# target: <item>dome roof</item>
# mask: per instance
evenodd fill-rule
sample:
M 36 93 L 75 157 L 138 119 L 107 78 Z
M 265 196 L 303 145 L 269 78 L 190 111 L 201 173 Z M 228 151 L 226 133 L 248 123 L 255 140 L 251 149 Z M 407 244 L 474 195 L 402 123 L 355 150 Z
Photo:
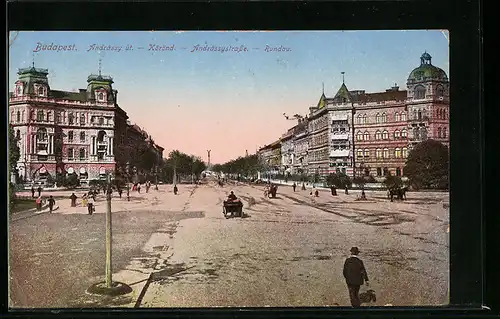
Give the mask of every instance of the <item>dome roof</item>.
M 413 70 L 410 74 L 408 78 L 408 83 L 414 82 L 430 80 L 436 80 L 449 81 L 445 71 L 431 64 L 431 57 L 429 53 L 425 52 L 421 57 L 421 65 Z

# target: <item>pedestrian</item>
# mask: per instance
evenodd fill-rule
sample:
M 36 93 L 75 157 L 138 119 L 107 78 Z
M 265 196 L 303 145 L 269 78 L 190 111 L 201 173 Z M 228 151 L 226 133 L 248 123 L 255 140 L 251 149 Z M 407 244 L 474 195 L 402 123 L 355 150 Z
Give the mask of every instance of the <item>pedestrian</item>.
M 88 212 L 89 215 L 92 215 L 94 211 L 94 204 L 95 200 L 91 201 L 90 202 L 90 198 L 87 204 Z
M 71 203 L 71 207 L 76 207 L 76 201 L 77 197 L 73 192 L 72 195 L 70 197 Z
M 178 189 L 176 185 L 174 185 L 173 192 L 174 190 L 174 195 L 177 195 L 178 191 Z
M 344 264 L 343 275 L 346 281 L 348 287 L 351 304 L 354 307 L 359 307 L 361 303 L 359 296 L 360 287 L 365 281 L 367 286 L 369 285 L 368 281 L 369 281 L 366 270 L 362 261 L 358 256 L 360 250 L 356 247 L 352 247 L 350 251 L 352 255 L 348 258 L 347 258 Z
M 36 207 L 38 211 L 40 211 L 42 206 L 42 199 L 40 195 L 36 200 Z
M 32 185 L 31 190 L 32 198 L 36 197 L 35 196 L 35 190 L 33 186 Z
M 55 201 L 52 195 L 51 195 L 48 200 L 49 212 L 51 213 L 53 212 L 53 208 L 55 204 Z
M 155 184 L 155 190 L 158 191 L 159 189 L 158 188 L 158 184 Z
M 336 196 L 337 194 L 336 189 L 334 185 L 331 185 L 330 187 L 332 196 Z
M 315 193 L 315 197 L 319 197 L 319 192 L 316 188 L 314 195 Z
M 122 198 L 122 189 L 120 188 L 118 188 L 118 193 L 120 198 Z
M 348 185 L 345 185 L 345 194 L 348 195 Z
M 296 184 L 294 181 L 292 188 L 293 186 L 293 190 L 295 193 L 296 189 Z
M 82 207 L 86 207 L 88 202 L 88 199 L 87 194 L 83 194 L 82 199 Z
M 142 185 L 138 184 L 137 189 L 137 190 L 140 195 L 141 186 Z
M 38 194 L 39 198 L 41 195 L 42 189 L 40 185 L 37 189 Z

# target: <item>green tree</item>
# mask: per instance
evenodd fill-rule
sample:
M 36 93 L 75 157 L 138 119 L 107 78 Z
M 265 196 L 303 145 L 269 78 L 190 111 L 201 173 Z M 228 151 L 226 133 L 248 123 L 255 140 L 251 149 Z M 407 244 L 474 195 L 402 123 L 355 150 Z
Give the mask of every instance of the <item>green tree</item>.
M 327 176 L 326 181 L 329 186 L 334 186 L 337 188 L 345 188 L 346 186 L 351 187 L 352 183 L 352 182 L 349 176 L 344 173 L 332 173 Z
M 430 139 L 418 144 L 411 150 L 407 159 L 404 171 L 405 176 L 407 176 L 411 184 L 415 189 L 424 188 L 435 188 L 448 189 L 449 157 L 448 148 L 440 142 Z

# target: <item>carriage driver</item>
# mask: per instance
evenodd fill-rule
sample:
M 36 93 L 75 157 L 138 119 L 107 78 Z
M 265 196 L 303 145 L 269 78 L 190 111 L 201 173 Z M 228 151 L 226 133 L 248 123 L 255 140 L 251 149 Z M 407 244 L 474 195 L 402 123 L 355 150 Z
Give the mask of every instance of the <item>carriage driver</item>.
M 233 191 L 232 190 L 228 196 L 228 201 L 232 202 L 235 201 L 239 201 L 237 197 L 235 196 Z

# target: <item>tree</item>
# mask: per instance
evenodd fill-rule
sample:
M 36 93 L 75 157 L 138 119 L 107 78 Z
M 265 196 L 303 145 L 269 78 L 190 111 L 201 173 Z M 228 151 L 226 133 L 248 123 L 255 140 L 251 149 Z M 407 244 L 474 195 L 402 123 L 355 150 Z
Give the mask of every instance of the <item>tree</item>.
M 449 159 L 448 148 L 440 142 L 430 139 L 420 143 L 415 146 L 408 156 L 404 170 L 404 173 L 408 178 L 412 186 L 417 189 L 422 188 L 437 188 L 448 189 Z
M 349 176 L 344 173 L 332 173 L 327 176 L 327 177 L 326 181 L 329 186 L 334 186 L 337 188 L 342 188 L 349 187 L 353 184 Z
M 388 189 L 398 188 L 402 186 L 404 184 L 399 176 L 395 176 L 388 172 L 385 179 L 383 183 L 386 187 Z

